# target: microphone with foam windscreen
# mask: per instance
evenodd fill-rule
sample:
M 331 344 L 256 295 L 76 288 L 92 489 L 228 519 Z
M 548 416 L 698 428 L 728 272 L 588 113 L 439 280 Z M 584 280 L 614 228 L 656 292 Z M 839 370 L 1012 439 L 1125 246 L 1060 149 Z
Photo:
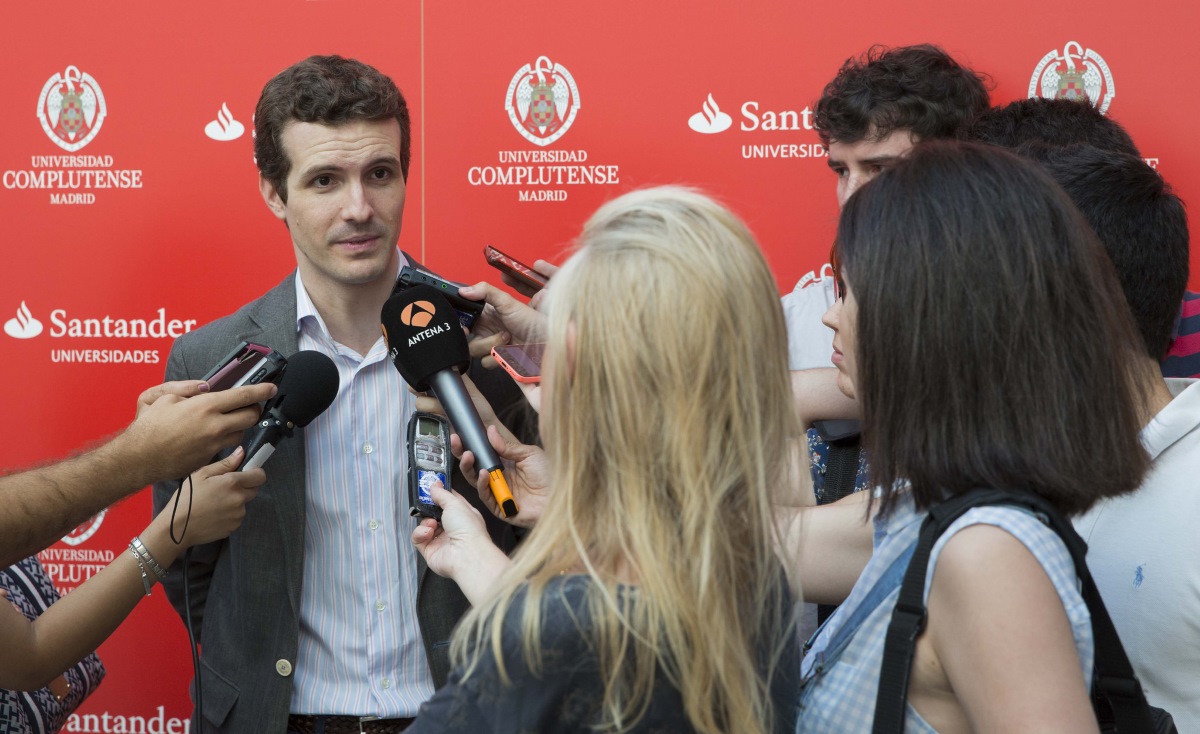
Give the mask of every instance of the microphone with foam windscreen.
M 465 448 L 474 454 L 477 466 L 488 474 L 492 494 L 505 517 L 516 516 L 518 509 L 502 472 L 502 463 L 490 443 L 479 415 L 462 381 L 461 374 L 470 364 L 469 350 L 455 310 L 439 291 L 427 285 L 415 285 L 391 295 L 381 311 L 381 324 L 393 363 L 405 381 L 417 392 L 431 391 L 441 403 L 452 425 L 461 438 Z
M 272 454 L 280 441 L 293 435 L 294 428 L 306 426 L 329 407 L 338 393 L 339 383 L 338 371 L 332 360 L 324 354 L 313 350 L 303 350 L 288 358 L 284 374 L 275 396 L 266 403 L 259 420 L 248 432 L 244 443 L 246 458 L 239 470 L 248 470 L 262 466 Z

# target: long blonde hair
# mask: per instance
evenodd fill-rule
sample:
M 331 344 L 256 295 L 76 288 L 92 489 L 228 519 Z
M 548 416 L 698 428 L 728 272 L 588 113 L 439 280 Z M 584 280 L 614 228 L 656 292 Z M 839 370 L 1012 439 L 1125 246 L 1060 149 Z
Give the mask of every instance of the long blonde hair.
M 602 206 L 585 225 L 577 251 L 554 278 L 548 297 L 550 349 L 557 355 L 544 378 L 542 432 L 553 470 L 555 492 L 536 528 L 523 543 L 490 600 L 470 612 L 454 638 L 454 659 L 472 669 L 489 643 L 505 676 L 500 643 L 505 615 L 520 608 L 526 659 L 535 670 L 540 666 L 540 611 L 547 582 L 565 571 L 590 575 L 582 617 L 591 620 L 586 639 L 598 655 L 604 688 L 599 730 L 626 731 L 645 713 L 659 674 L 680 691 L 688 719 L 698 732 L 767 732 L 772 724 L 768 671 L 781 652 L 790 613 L 774 542 L 770 496 L 788 482 L 789 455 L 799 434 L 787 371 L 785 328 L 775 283 L 751 234 L 735 215 L 700 193 L 673 186 L 631 192 Z M 514 596 L 527 587 L 528 599 L 514 607 Z M 573 342 L 573 360 L 566 359 L 568 339 Z M 636 592 L 617 592 L 628 581 Z

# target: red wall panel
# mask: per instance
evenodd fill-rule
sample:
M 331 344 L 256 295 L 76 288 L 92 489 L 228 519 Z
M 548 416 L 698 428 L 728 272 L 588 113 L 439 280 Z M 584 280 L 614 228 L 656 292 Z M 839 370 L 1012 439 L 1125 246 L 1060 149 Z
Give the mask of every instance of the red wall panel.
M 24 340 L 0 333 L 0 380 L 9 408 L 0 436 L 0 466 L 16 468 L 52 459 L 118 430 L 132 418 L 135 395 L 161 380 L 170 337 L 70 336 L 55 321 L 140 319 L 204 323 L 231 311 L 278 282 L 295 264 L 286 232 L 260 201 L 250 139 L 251 115 L 262 84 L 278 70 L 312 53 L 338 53 L 363 59 L 392 76 L 410 100 L 414 125 L 414 152 L 401 245 L 447 275 L 460 280 L 494 279 L 479 251 L 491 242 L 521 259 L 560 259 L 586 216 L 605 200 L 637 186 L 685 183 L 712 191 L 742 215 L 759 237 L 783 292 L 826 259 L 836 220 L 834 185 L 807 112 L 844 59 L 872 45 L 935 42 L 994 80 L 996 103 L 1023 97 L 1040 58 L 1072 41 L 1103 56 L 1117 91 L 1107 113 L 1122 123 L 1186 202 L 1200 193 L 1200 158 L 1189 138 L 1196 108 L 1188 83 L 1200 71 L 1190 42 L 1199 11 L 1183 0 L 1147 5 L 1098 0 L 1085 6 L 1017 1 L 994 6 L 935 0 L 904 5 L 868 0 L 837 9 L 786 2 L 641 2 L 626 0 L 544 6 L 412 0 L 218 0 L 184 4 L 129 0 L 117 6 L 65 0 L 52 4 L 21 3 L 5 9 L 0 78 L 0 213 L 5 223 L 0 261 L 0 322 L 33 329 L 17 314 L 23 303 L 42 332 Z M 182 626 L 157 591 L 100 650 L 110 676 L 70 725 L 71 731 L 135 731 L 140 718 L 153 731 L 183 731 L 190 666 Z M 558 140 L 540 146 L 519 133 L 504 105 L 517 71 L 542 57 L 561 67 L 575 84 L 574 119 Z M 93 77 L 108 112 L 92 142 L 70 154 L 51 141 L 34 112 L 44 84 L 71 65 Z M 78 545 L 60 544 L 43 556 L 65 589 L 90 572 L 94 560 L 62 560 L 67 550 L 98 558 L 120 552 L 149 519 L 149 497 L 145 493 L 108 511 L 94 534 Z M 140 187 L 50 191 L 27 184 L 53 170 L 79 171 L 46 156 L 96 156 L 83 169 L 139 171 Z M 599 166 L 611 182 L 484 186 L 487 177 L 595 174 Z M 730 124 L 721 132 L 698 134 L 687 125 L 711 97 Z M 242 123 L 242 136 L 214 141 L 203 132 L 221 114 Z M 82 194 L 88 203 L 53 203 L 51 193 Z

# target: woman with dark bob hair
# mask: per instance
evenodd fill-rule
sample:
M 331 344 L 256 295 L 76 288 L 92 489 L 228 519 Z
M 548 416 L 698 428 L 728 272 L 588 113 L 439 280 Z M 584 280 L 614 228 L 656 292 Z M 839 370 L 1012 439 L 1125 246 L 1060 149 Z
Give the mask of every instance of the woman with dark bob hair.
M 899 591 L 871 594 L 913 544 L 929 510 L 943 500 L 978 487 L 1035 493 L 1066 515 L 1082 512 L 1099 500 L 1135 489 L 1149 463 L 1138 437 L 1146 397 L 1137 388 L 1137 340 L 1115 273 L 1104 250 L 1064 192 L 1034 164 L 989 146 L 941 142 L 924 144 L 855 194 L 842 211 L 835 248 L 840 296 L 824 318 L 834 332 L 834 358 L 841 389 L 859 400 L 876 492 L 799 513 L 790 533 L 796 578 L 808 601 L 844 603 L 812 640 L 804 665 L 798 732 L 867 732 L 873 719 L 885 635 Z M 926 577 L 927 629 L 917 640 L 908 691 L 906 732 L 1096 732 L 1097 726 L 1088 695 L 1093 666 L 1093 633 L 1069 553 L 1057 534 L 1032 513 L 1009 505 L 973 508 L 955 522 L 934 545 Z M 868 505 L 876 510 L 873 530 L 866 521 Z M 839 564 L 829 563 L 829 548 L 837 548 Z

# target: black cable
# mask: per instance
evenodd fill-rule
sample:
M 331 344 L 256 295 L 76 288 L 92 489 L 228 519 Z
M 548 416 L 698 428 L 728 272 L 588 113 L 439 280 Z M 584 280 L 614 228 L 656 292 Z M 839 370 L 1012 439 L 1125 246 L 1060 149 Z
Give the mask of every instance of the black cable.
M 184 552 L 182 573 L 183 581 L 184 618 L 190 646 L 194 673 L 196 734 L 203 734 L 203 716 L 201 675 L 198 646 L 193 624 L 189 574 L 190 562 L 192 548 L 188 547 Z M 179 480 L 180 487 L 175 497 L 171 513 L 170 532 L 171 540 L 178 545 L 183 542 L 190 520 L 194 488 L 190 473 L 184 480 Z M 189 500 L 183 528 L 178 538 L 175 537 L 174 524 L 185 480 L 187 484 Z
M 183 580 L 185 618 L 194 669 L 195 714 L 196 734 L 203 734 L 203 715 L 201 674 L 197 639 L 194 631 L 190 598 L 189 568 L 190 564 L 191 547 L 184 551 Z
M 170 536 L 172 541 L 177 545 L 181 544 L 184 537 L 190 521 L 190 515 L 192 510 L 193 490 L 193 485 L 190 473 L 184 480 L 180 480 L 180 488 L 175 497 L 172 509 L 170 527 Z M 188 491 L 189 501 L 183 529 L 181 530 L 179 538 L 175 538 L 174 525 L 180 500 L 183 493 L 183 483 L 185 480 L 188 484 Z

